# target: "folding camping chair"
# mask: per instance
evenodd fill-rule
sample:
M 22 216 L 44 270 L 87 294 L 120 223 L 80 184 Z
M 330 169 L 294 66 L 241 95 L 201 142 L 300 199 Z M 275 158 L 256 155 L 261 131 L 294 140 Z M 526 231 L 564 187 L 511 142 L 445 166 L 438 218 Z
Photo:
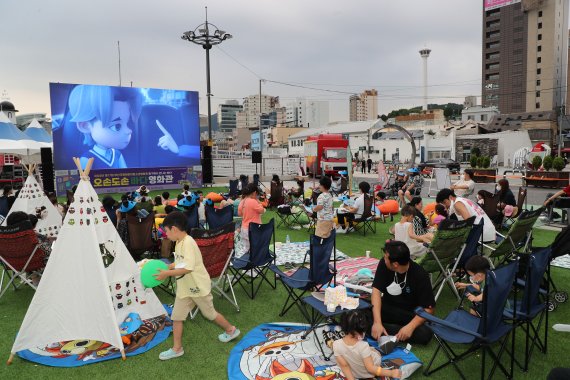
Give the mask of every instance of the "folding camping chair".
M 300 219 L 304 211 L 298 208 L 302 206 L 299 206 L 291 204 L 285 204 L 277 207 L 277 215 L 280 219 L 277 227 L 278 228 L 282 225 L 288 228 L 292 228 L 295 226 L 301 226 Z
M 517 217 L 523 213 L 524 209 L 524 205 L 526 200 L 527 194 L 527 188 L 525 188 L 521 186 L 518 191 L 516 210 L 515 208 L 516 213 L 513 213 L 510 217 L 506 217 L 506 219 L 503 223 L 506 225 L 512 225 Z
M 550 247 L 552 248 L 551 260 L 563 255 L 570 254 L 570 226 L 569 226 L 562 229 L 555 238 L 553 242 Z M 551 306 L 552 312 L 557 306 L 557 304 L 567 302 L 568 298 L 568 294 L 566 291 L 560 290 L 557 288 L 551 277 L 549 277 L 550 286 L 552 290 L 551 297 Z
M 40 272 L 45 266 L 45 254 L 40 247 L 38 239 L 29 221 L 25 221 L 13 226 L 0 226 L 0 263 L 2 266 L 2 275 L 0 279 L 0 299 L 12 285 L 16 291 L 22 283 L 26 284 L 35 290 L 36 287 L 26 274 L 30 272 L 40 276 Z M 6 276 L 8 280 L 4 287 L 4 280 Z M 18 278 L 20 279 L 20 284 L 15 284 Z
M 229 180 L 229 187 L 228 192 L 226 195 L 226 197 L 231 197 L 229 198 L 236 197 L 240 194 L 240 193 L 239 189 L 238 191 L 239 179 L 235 179 L 233 180 Z
M 466 262 L 472 257 L 478 255 L 482 254 L 484 224 L 484 220 L 482 217 L 479 223 L 473 223 L 465 244 L 465 246 L 461 255 L 457 260 L 456 269 L 455 273 L 457 273 L 457 270 L 461 270 L 461 274 L 458 276 L 461 278 L 466 274 L 465 267 Z
M 497 244 L 483 244 L 485 255 L 492 263 L 500 264 L 508 260 L 514 255 L 520 253 L 529 252 L 530 244 L 532 237 L 532 229 L 536 221 L 545 208 L 542 207 L 533 211 L 524 211 L 514 222 L 509 229 L 506 235 L 497 234 L 502 240 Z
M 207 225 L 210 230 L 214 230 L 233 222 L 233 207 L 226 207 L 218 209 L 211 205 L 205 205 L 205 212 Z
M 481 380 L 486 378 L 486 360 L 487 354 L 493 359 L 494 363 L 487 378 L 492 380 L 496 369 L 499 368 L 507 378 L 512 378 L 513 370 L 513 359 L 511 355 L 510 373 L 501 362 L 501 358 L 506 349 L 509 336 L 512 332 L 514 327 L 503 320 L 503 314 L 518 268 L 518 262 L 515 261 L 505 266 L 487 272 L 486 276 L 482 306 L 482 317 L 477 317 L 462 309 L 458 309 L 449 313 L 444 320 L 426 312 L 422 307 L 416 308 L 416 314 L 427 320 L 427 325 L 434 333 L 438 346 L 433 356 L 425 370 L 423 375 L 428 376 L 452 364 L 461 378 L 466 379 L 459 366 L 458 362 L 480 350 L 481 354 Z M 448 361 L 436 368 L 431 370 L 435 358 L 442 349 Z M 458 354 L 450 344 L 456 345 L 461 344 L 470 346 L 465 352 Z M 495 343 L 499 343 L 499 352 L 495 352 L 492 347 Z
M 190 207 L 182 213 L 186 214 L 187 220 L 187 225 L 186 229 L 187 233 L 190 233 L 193 228 L 200 228 L 199 218 L 198 207 L 195 203 L 194 205 Z
M 489 192 L 485 191 L 483 194 L 483 204 L 480 206 L 491 220 L 495 220 L 500 212 L 498 209 L 499 199 L 499 194 L 493 194 Z
M 310 241 L 310 250 L 306 252 L 302 265 L 292 274 L 288 275 L 282 271 L 275 265 L 271 265 L 270 269 L 278 276 L 287 292 L 288 296 L 279 315 L 284 316 L 295 304 L 304 316 L 308 319 L 308 314 L 302 302 L 303 296 L 309 291 L 314 290 L 318 291 L 324 286 L 330 284 L 334 280 L 336 273 L 336 232 L 333 230 L 328 238 L 321 238 L 311 234 Z M 307 256 L 309 256 L 309 268 L 305 267 L 307 260 Z M 333 263 L 332 267 L 330 266 L 331 254 L 333 258 Z
M 271 181 L 270 186 L 270 190 L 269 207 L 271 208 L 275 208 L 279 206 L 280 205 L 284 204 L 285 200 L 284 201 L 283 186 L 283 182 L 277 183 L 273 181 Z
M 270 265 L 275 264 L 275 255 L 270 248 L 271 242 L 275 247 L 275 228 L 274 219 L 272 219 L 266 224 L 249 223 L 249 228 L 250 250 L 241 257 L 234 257 L 231 262 L 230 270 L 233 277 L 231 285 L 239 284 L 250 298 L 254 299 L 262 284 L 265 280 L 274 290 L 276 287 L 276 276 L 272 284 L 267 275 Z M 243 282 L 249 285 L 251 289 L 247 289 Z M 257 289 L 253 286 L 256 281 L 258 281 Z
M 204 265 L 212 281 L 212 290 L 229 301 L 236 309 L 239 313 L 240 310 L 228 271 L 229 265 L 234 252 L 234 242 L 235 224 L 232 222 L 218 228 L 206 230 L 196 228 L 192 230 L 190 234 L 197 244 L 200 249 Z M 195 317 L 199 308 L 195 308 L 190 314 L 191 318 Z M 230 294 L 223 290 L 227 285 Z
M 441 222 L 428 249 L 427 253 L 418 259 L 417 262 L 427 272 L 431 275 L 437 274 L 435 280 L 432 276 L 432 285 L 434 291 L 437 287 L 435 298 L 437 300 L 445 284 L 447 284 L 459 300 L 460 297 L 454 284 L 453 275 L 457 266 L 461 259 L 465 244 L 470 233 L 475 217 L 462 221 L 458 221 L 446 219 Z
M 141 218 L 136 215 L 126 215 L 127 225 L 129 236 L 129 242 L 128 247 L 129 251 L 135 260 L 139 261 L 143 253 L 148 252 L 153 253 L 157 251 L 157 245 L 154 238 L 155 234 L 155 216 L 154 212 L 150 212 L 145 218 Z
M 374 199 L 371 195 L 365 193 L 364 198 L 364 209 L 363 213 L 361 217 L 352 221 L 349 228 L 346 232 L 353 231 L 362 231 L 364 236 L 366 236 L 366 232 L 368 231 L 375 234 L 377 229 L 376 222 L 380 217 L 375 214 Z
M 544 279 L 550 277 L 550 258 L 552 250 L 550 247 L 545 247 L 529 255 L 524 279 L 519 279 L 516 284 L 523 288 L 521 300 L 516 302 L 516 310 L 510 307 L 505 308 L 505 317 L 514 320 L 516 327 L 522 327 L 525 334 L 525 348 L 524 363 L 522 366 L 516 359 L 515 361 L 524 372 L 528 371 L 528 366 L 533 349 L 537 347 L 541 352 L 546 353 L 547 349 L 548 327 L 548 314 L 547 310 L 549 287 L 549 280 L 545 281 L 547 288 L 544 290 L 540 289 Z M 545 319 L 544 340 L 540 339 L 539 332 Z M 533 321 L 538 317 L 538 322 L 534 325 Z M 542 296 L 542 292 L 546 297 Z

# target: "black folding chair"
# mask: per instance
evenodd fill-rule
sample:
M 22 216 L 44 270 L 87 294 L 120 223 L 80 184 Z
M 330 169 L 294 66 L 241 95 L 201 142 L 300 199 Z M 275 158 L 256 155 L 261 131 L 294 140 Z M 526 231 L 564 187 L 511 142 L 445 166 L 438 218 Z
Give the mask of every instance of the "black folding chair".
M 235 179 L 233 180 L 229 180 L 229 186 L 228 193 L 225 195 L 228 197 L 237 197 L 240 193 L 239 189 L 238 191 L 239 179 Z
M 329 284 L 335 279 L 336 271 L 336 232 L 333 230 L 328 238 L 321 238 L 311 234 L 310 243 L 310 250 L 306 252 L 302 266 L 297 269 L 294 273 L 288 275 L 282 271 L 275 265 L 269 267 L 280 279 L 288 294 L 287 298 L 279 315 L 284 316 L 295 304 L 304 316 L 308 319 L 307 311 L 302 302 L 302 297 L 309 291 L 314 289 L 318 291 L 325 285 Z M 307 256 L 309 256 L 309 268 L 305 267 L 307 260 Z M 330 266 L 331 254 L 333 258 L 333 263 L 332 267 Z
M 376 233 L 376 223 L 379 217 L 377 217 L 374 211 L 374 198 L 366 193 L 364 196 L 364 210 L 361 217 L 353 220 L 350 225 L 349 231 L 362 231 L 363 235 L 366 236 L 366 232 Z
M 212 205 L 205 205 L 206 222 L 210 230 L 217 229 L 226 225 L 233 222 L 233 207 L 226 207 L 219 209 L 216 208 Z
M 303 207 L 301 206 L 294 206 L 290 204 L 284 204 L 286 205 L 281 205 L 277 207 L 277 215 L 280 219 L 277 227 L 278 228 L 282 225 L 288 228 L 291 228 L 295 226 L 301 226 L 300 218 L 304 211 L 300 210 L 298 211 L 294 211 L 293 207 Z
M 546 247 L 528 256 L 527 265 L 524 278 L 517 280 L 516 285 L 522 288 L 522 299 L 516 302 L 516 311 L 511 307 L 505 308 L 505 316 L 510 319 L 513 319 L 517 327 L 522 327 L 525 334 L 525 348 L 524 363 L 522 366 L 515 358 L 515 362 L 526 372 L 528 368 L 533 349 L 537 347 L 541 352 L 546 353 L 547 349 L 548 327 L 548 315 L 547 308 L 548 302 L 549 284 L 548 279 L 544 280 L 550 277 L 550 257 L 552 251 L 550 247 Z M 541 340 L 540 331 L 543 320 L 545 320 L 544 333 L 544 340 Z M 541 284 L 546 284 L 546 289 L 541 289 Z M 533 322 L 538 318 L 536 324 Z
M 513 372 L 513 358 L 511 354 L 510 370 L 507 370 L 501 361 L 502 356 L 506 350 L 509 336 L 513 332 L 514 326 L 503 319 L 503 312 L 516 277 L 518 266 L 518 260 L 507 265 L 487 272 L 483 293 L 482 312 L 482 317 L 475 316 L 462 309 L 458 309 L 449 313 L 444 320 L 426 312 L 422 307 L 416 309 L 416 314 L 427 320 L 427 325 L 434 333 L 438 346 L 423 374 L 428 376 L 450 365 L 455 368 L 461 379 L 466 379 L 458 364 L 462 360 L 481 350 L 481 379 L 494 379 L 494 373 L 498 367 L 506 378 L 512 378 Z M 444 351 L 447 361 L 435 369 L 431 369 L 435 359 L 440 351 Z M 490 372 L 487 378 L 486 363 L 488 355 L 494 361 Z M 457 345 L 469 346 L 467 350 L 459 354 L 455 351 Z M 493 349 L 494 344 L 500 345 L 497 353 Z M 511 344 L 514 348 L 514 338 Z
M 271 242 L 275 247 L 275 230 L 274 219 L 272 219 L 266 224 L 249 223 L 249 230 L 250 250 L 241 257 L 234 257 L 231 262 L 230 270 L 233 276 L 231 285 L 239 284 L 250 298 L 254 299 L 262 284 L 265 280 L 274 290 L 276 287 L 276 278 L 274 275 L 274 280 L 272 284 L 267 275 L 270 265 L 275 264 L 275 255 L 270 248 Z M 257 287 L 254 286 L 256 281 L 258 282 Z M 249 285 L 249 289 L 244 284 Z
M 187 218 L 187 226 L 186 230 L 189 234 L 193 228 L 200 228 L 198 206 L 195 204 L 183 211 Z

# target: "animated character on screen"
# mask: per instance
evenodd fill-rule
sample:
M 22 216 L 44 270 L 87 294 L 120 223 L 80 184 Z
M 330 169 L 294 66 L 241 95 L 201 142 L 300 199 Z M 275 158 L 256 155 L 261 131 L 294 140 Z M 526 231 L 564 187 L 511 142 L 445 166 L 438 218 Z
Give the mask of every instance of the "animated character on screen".
M 174 138 L 172 136 L 159 120 L 156 120 L 156 124 L 160 130 L 164 134 L 159 140 L 157 146 L 161 147 L 164 151 L 169 151 L 181 157 L 195 158 L 200 156 L 200 145 L 178 145 Z
M 127 168 L 127 165 L 121 153 L 129 144 L 132 136 L 133 127 L 136 123 L 140 110 L 142 99 L 137 91 L 128 89 L 83 85 L 74 87 L 69 97 L 69 111 L 71 118 L 71 122 L 75 122 L 78 129 L 84 136 L 83 142 L 89 149 L 81 155 L 81 164 L 85 166 L 89 158 L 95 158 L 92 169 Z

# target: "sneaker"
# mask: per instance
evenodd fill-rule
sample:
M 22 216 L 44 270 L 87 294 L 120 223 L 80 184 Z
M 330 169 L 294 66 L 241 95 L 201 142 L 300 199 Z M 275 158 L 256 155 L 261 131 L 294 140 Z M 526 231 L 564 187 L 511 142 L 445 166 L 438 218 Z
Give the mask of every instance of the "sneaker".
M 163 360 L 167 360 L 179 357 L 185 354 L 183 349 L 178 352 L 175 351 L 171 348 L 159 354 L 159 359 L 165 361 Z
M 240 330 L 237 328 L 235 328 L 233 332 L 234 333 L 229 334 L 226 332 L 223 333 L 218 336 L 219 341 L 222 342 L 226 343 L 236 338 L 240 335 Z

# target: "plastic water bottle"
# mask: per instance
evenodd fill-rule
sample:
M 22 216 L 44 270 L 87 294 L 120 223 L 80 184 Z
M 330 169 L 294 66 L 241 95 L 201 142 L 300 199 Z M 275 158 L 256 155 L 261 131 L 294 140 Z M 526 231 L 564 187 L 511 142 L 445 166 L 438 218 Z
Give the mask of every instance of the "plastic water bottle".
M 290 237 L 287 233 L 286 238 L 286 243 L 289 244 L 290 242 Z

